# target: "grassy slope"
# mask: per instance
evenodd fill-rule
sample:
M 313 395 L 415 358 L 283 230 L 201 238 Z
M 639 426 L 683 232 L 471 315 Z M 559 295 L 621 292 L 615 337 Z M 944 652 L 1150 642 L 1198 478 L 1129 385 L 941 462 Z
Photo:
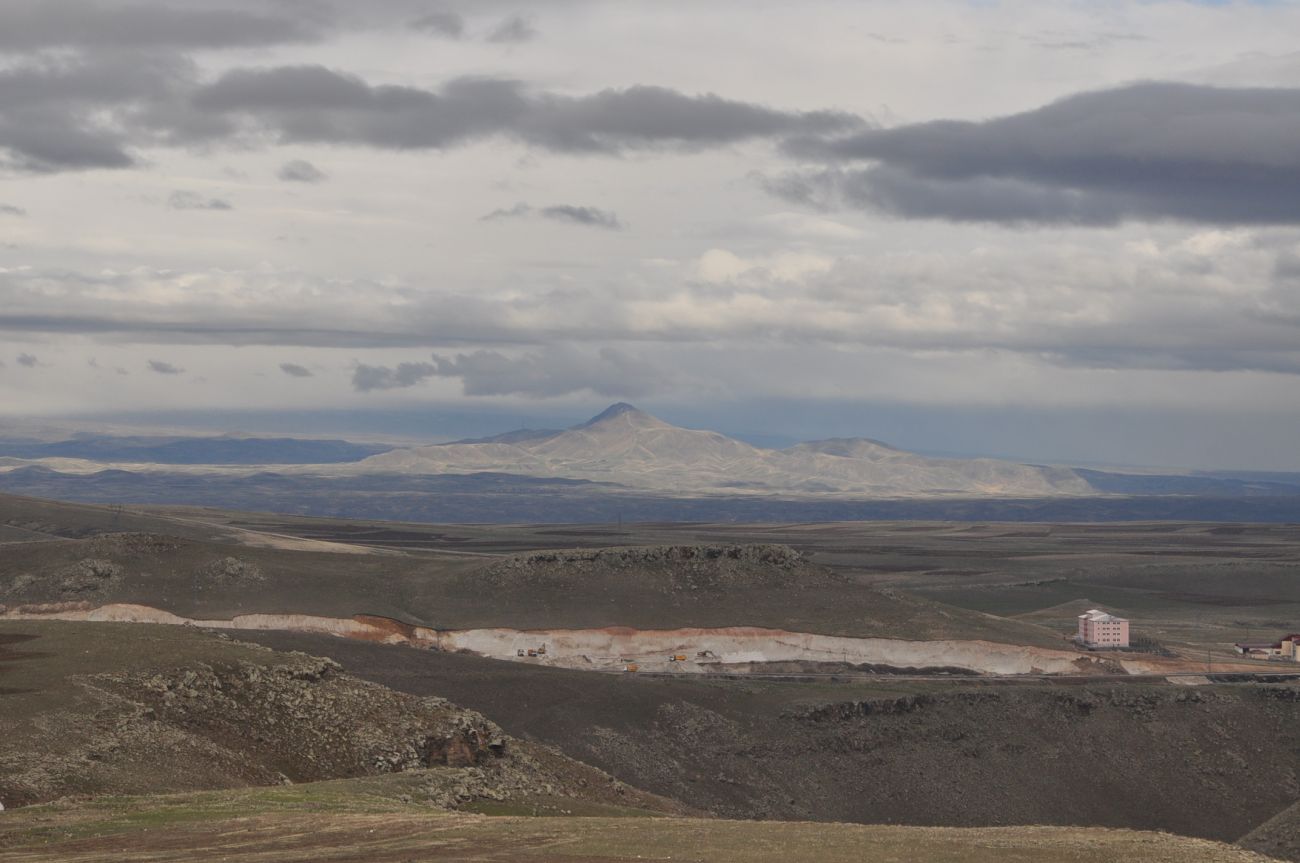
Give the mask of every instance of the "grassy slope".
M 0 493 L 0 542 L 36 541 L 41 539 L 80 538 L 107 532 L 128 531 L 166 532 L 178 535 L 204 538 L 225 535 L 231 532 L 216 526 L 183 524 L 160 514 L 150 514 L 117 506 L 69 503 Z
M 885 522 L 798 524 L 453 525 L 344 521 L 255 514 L 208 512 L 201 517 L 220 523 L 322 539 L 334 539 L 396 548 L 494 554 L 530 549 L 645 544 L 764 542 L 789 544 L 863 585 L 907 591 L 950 606 L 1007 617 L 1018 616 L 1061 632 L 1074 626 L 1069 616 L 1036 613 L 1079 600 L 1113 609 L 1133 619 L 1137 628 L 1157 638 L 1220 647 L 1245 638 L 1274 636 L 1300 618 L 1300 526 L 1201 523 L 1045 524 Z
M 968 829 L 720 821 L 667 818 L 593 817 L 580 810 L 571 817 L 491 817 L 433 811 L 419 804 L 405 803 L 374 784 L 339 783 L 166 797 L 124 798 L 33 807 L 0 815 L 0 843 L 6 863 L 159 863 L 194 860 L 196 854 L 233 863 L 277 863 L 329 861 L 519 861 L 570 863 L 646 859 L 757 863 L 843 863 L 929 860 L 974 863 L 1087 863 L 1101 859 L 1121 859 L 1135 863 L 1171 863 L 1194 860 L 1210 863 L 1262 863 L 1266 858 L 1240 848 L 1170 835 L 1094 829 L 1025 827 Z
M 509 627 L 528 628 L 762 626 L 835 635 L 975 639 L 1061 647 L 1060 636 L 1042 627 L 942 605 L 907 595 L 880 591 L 853 581 L 742 585 L 724 590 L 666 590 L 647 573 L 630 570 L 598 574 L 558 591 L 549 583 L 520 582 L 503 584 L 479 577 L 478 571 L 491 566 L 495 557 L 455 557 L 426 553 L 345 554 L 257 547 L 149 534 L 6 544 L 0 558 L 0 604 L 19 604 L 57 601 L 128 602 L 160 607 L 185 616 L 222 617 L 251 612 L 288 612 L 345 617 L 360 613 L 376 614 L 441 628 Z M 120 575 L 88 587 L 69 584 L 68 577 L 86 559 L 110 563 Z M 227 579 L 219 574 L 227 558 L 234 558 L 258 577 Z

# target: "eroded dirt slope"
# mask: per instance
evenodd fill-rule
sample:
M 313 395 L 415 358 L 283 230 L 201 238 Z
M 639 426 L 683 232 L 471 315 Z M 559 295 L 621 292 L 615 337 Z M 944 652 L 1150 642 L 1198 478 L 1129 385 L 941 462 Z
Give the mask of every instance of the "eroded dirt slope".
M 797 684 L 601 675 L 318 637 L 263 633 L 248 636 L 278 646 L 306 649 L 335 657 L 354 673 L 412 693 L 436 691 L 493 716 L 508 732 L 560 746 L 568 755 L 599 766 L 627 782 L 729 816 L 954 825 L 1025 823 L 1085 824 L 1155 829 L 1234 841 L 1300 795 L 1300 728 L 1295 721 L 1300 689 L 1288 686 L 1204 686 L 1195 688 L 1130 684 L 972 686 L 960 684 Z M 1064 778 L 1086 774 L 1098 777 L 1097 790 Z M 1261 804 L 1258 790 L 1265 788 L 1277 809 Z

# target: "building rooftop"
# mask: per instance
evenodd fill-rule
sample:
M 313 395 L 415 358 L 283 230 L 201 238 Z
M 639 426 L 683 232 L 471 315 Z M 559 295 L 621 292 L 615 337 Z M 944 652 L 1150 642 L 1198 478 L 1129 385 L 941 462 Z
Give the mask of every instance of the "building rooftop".
M 1078 616 L 1081 619 L 1086 619 L 1098 622 L 1122 622 L 1124 619 L 1098 609 L 1091 609 Z

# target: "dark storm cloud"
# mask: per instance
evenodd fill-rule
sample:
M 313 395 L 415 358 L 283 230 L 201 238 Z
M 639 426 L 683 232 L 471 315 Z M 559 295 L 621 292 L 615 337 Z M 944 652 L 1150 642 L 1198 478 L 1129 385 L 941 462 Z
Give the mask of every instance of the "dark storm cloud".
M 221 211 L 234 209 L 229 202 L 219 198 L 207 198 L 193 191 L 179 190 L 173 192 L 168 199 L 168 206 L 173 209 L 182 210 L 216 210 Z
M 527 18 L 519 15 L 514 15 L 504 20 L 491 30 L 487 36 L 487 41 L 497 43 L 517 43 L 529 41 L 535 38 L 538 34 L 537 30 Z
M 36 367 L 39 363 L 38 358 L 34 355 L 27 353 L 20 353 L 17 357 L 16 361 L 21 366 L 29 368 Z
M 354 367 L 352 385 L 355 390 L 363 392 L 369 391 L 410 387 L 438 374 L 437 367 L 430 363 L 401 363 L 395 368 L 384 366 L 375 366 L 359 363 Z
M 314 376 L 312 372 L 304 366 L 289 362 L 284 362 L 279 365 L 280 370 L 286 375 L 297 378 L 305 378 Z
M 316 21 L 259 11 L 232 9 L 204 9 L 182 3 L 123 4 L 85 0 L 8 0 L 0 6 L 0 51 L 29 52 L 52 48 L 82 47 L 135 49 L 160 47 L 190 49 L 245 47 L 313 40 L 319 35 Z
M 300 159 L 295 159 L 284 164 L 277 173 L 279 179 L 290 182 L 317 183 L 327 179 L 328 175 L 310 162 Z
M 183 373 L 184 369 L 180 368 L 169 362 L 156 360 L 147 360 L 147 368 L 154 373 L 165 375 L 178 375 Z
M 481 221 L 495 221 L 536 217 L 588 227 L 594 227 L 611 230 L 621 230 L 624 226 L 615 213 L 588 206 L 564 205 L 555 205 L 537 208 L 521 202 L 508 209 L 497 209 L 481 217 Z
M 797 173 L 767 181 L 767 189 L 792 200 L 876 208 L 901 217 L 1021 223 L 1113 224 L 1128 219 L 1168 219 L 1227 224 L 1300 223 L 1300 89 L 1230 89 L 1170 83 L 1145 83 L 1073 96 L 1029 112 L 981 122 L 938 121 L 885 129 L 867 129 L 842 137 L 800 136 L 786 145 L 791 154 L 836 164 L 833 169 Z
M 426 14 L 410 22 L 409 27 L 414 30 L 428 34 L 450 38 L 458 38 L 463 35 L 465 27 L 463 17 L 458 13 L 447 11 L 435 11 Z

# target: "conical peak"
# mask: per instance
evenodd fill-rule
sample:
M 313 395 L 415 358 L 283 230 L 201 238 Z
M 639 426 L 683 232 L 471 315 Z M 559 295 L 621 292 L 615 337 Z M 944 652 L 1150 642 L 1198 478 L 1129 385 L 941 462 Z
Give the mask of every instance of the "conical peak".
M 662 421 L 626 402 L 619 402 L 611 405 L 603 411 L 582 424 L 577 428 L 588 428 L 622 418 L 637 424 L 663 424 Z

